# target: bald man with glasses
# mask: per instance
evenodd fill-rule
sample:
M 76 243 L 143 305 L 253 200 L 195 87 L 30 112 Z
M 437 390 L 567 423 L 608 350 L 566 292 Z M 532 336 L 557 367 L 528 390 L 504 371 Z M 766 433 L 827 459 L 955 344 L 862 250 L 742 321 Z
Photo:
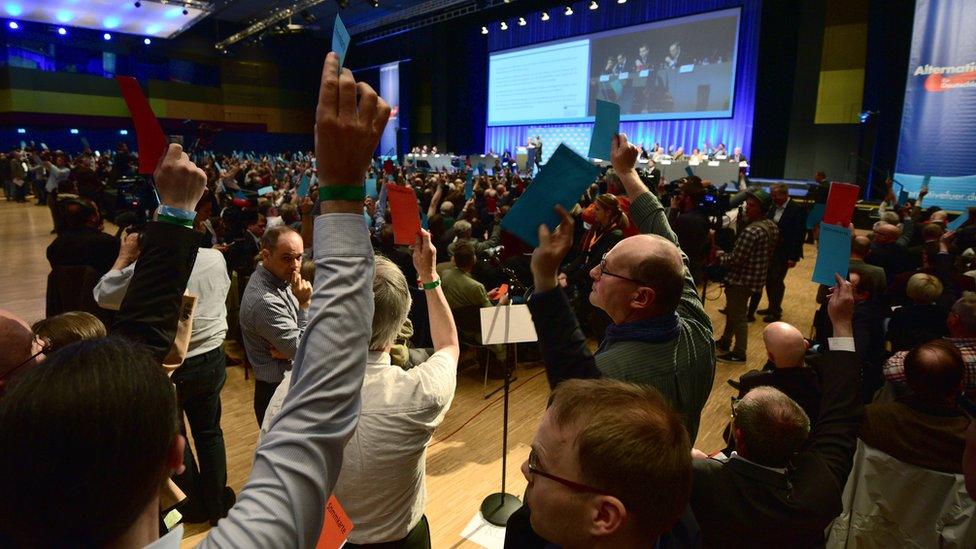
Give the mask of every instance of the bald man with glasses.
M 692 440 L 696 437 L 701 412 L 712 386 L 715 361 L 711 321 L 704 311 L 688 266 L 688 258 L 681 250 L 666 217 L 665 208 L 641 181 L 635 170 L 639 150 L 622 134 L 614 138 L 611 155 L 614 168 L 631 200 L 630 216 L 642 234 L 625 238 L 615 245 L 589 273 L 593 281 L 590 302 L 607 313 L 613 321 L 595 354 L 590 352 L 565 294 L 557 283 L 558 267 L 572 245 L 574 220 L 560 207 L 561 225 L 552 233 L 540 226 L 540 246 L 534 251 L 531 264 L 535 291 L 529 302 L 551 387 L 568 378 L 608 378 L 655 387 L 683 417 Z

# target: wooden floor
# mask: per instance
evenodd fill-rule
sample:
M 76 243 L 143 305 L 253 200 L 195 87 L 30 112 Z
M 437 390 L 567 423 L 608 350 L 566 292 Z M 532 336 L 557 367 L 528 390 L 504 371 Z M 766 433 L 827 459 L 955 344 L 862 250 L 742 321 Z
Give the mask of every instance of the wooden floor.
M 437 430 L 429 448 L 427 468 L 428 502 L 426 509 L 434 548 L 478 546 L 459 537 L 461 530 L 477 512 L 482 498 L 499 489 L 501 477 L 501 437 L 502 405 L 500 395 L 487 400 L 482 397 L 482 378 L 476 370 L 461 372 L 454 402 L 442 425 Z M 49 267 L 45 257 L 45 249 L 52 239 L 50 214 L 46 208 L 0 201 L 0 307 L 11 310 L 30 322 L 44 317 L 44 290 Z M 548 390 L 544 372 L 540 364 L 520 364 L 511 397 L 508 462 L 506 491 L 520 496 L 527 484 L 519 470 L 545 406 Z M 227 450 L 228 484 L 239 492 L 247 479 L 258 430 L 252 411 L 253 380 L 245 381 L 241 368 L 230 368 L 222 396 L 223 413 L 222 422 Z M 764 325 L 761 320 L 750 324 L 748 358 L 746 365 L 718 363 L 712 392 L 704 411 L 696 446 L 709 453 L 722 448 L 721 433 L 729 415 L 729 398 L 734 392 L 725 380 L 736 378 L 748 369 L 761 367 L 766 359 L 761 336 Z M 783 320 L 793 323 L 805 334 L 809 334 L 813 316 L 816 285 L 810 281 L 816 250 L 812 245 L 805 245 L 806 258 L 788 275 Z M 725 317 L 716 311 L 725 305 L 720 288 L 710 287 L 705 306 L 718 333 L 724 327 Z M 206 536 L 202 525 L 187 525 L 183 547 L 192 547 Z

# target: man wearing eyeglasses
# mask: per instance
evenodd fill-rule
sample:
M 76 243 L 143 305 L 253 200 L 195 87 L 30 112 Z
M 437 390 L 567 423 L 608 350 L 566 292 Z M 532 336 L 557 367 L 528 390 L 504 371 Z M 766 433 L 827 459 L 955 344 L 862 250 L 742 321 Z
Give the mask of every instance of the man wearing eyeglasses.
M 550 543 L 564 548 L 587 547 L 654 547 L 663 534 L 675 541 L 687 539 L 684 535 L 675 536 L 672 528 L 685 511 L 691 487 L 692 474 L 689 439 L 680 419 L 655 388 L 606 379 L 565 381 L 553 391 L 548 408 L 535 435 L 527 461 L 522 464 L 522 471 L 528 481 L 524 502 L 533 509 L 530 520 L 533 531 Z M 523 537 L 518 539 L 507 531 L 506 547 L 528 547 Z
M 550 386 L 554 387 L 564 379 L 605 377 L 655 387 L 683 417 L 692 440 L 696 437 L 701 412 L 712 386 L 714 375 L 714 353 L 711 321 L 704 311 L 688 266 L 688 260 L 677 244 L 677 238 L 667 220 L 664 207 L 638 177 L 635 167 L 639 151 L 621 133 L 612 143 L 613 166 L 631 200 L 631 218 L 642 234 L 626 238 L 617 243 L 589 273 L 593 281 L 590 303 L 608 313 L 612 321 L 595 355 L 590 352 L 566 296 L 557 283 L 558 267 L 573 244 L 573 219 L 560 207 L 561 223 L 552 235 L 544 226 L 540 228 L 540 243 L 531 259 L 535 293 L 528 302 L 542 349 Z
M 860 390 L 861 361 L 855 352 L 852 323 L 854 297 L 851 283 L 836 276 L 836 283 L 827 308 L 835 330 L 820 364 L 821 395 L 819 416 L 813 424 L 798 404 L 779 390 L 766 386 L 754 388 L 740 400 L 733 402 L 731 431 L 735 439 L 735 452 L 726 460 L 712 459 L 696 449 L 691 507 L 701 530 L 704 547 L 811 547 L 824 545 L 824 529 L 843 511 L 841 498 L 850 471 L 864 408 Z

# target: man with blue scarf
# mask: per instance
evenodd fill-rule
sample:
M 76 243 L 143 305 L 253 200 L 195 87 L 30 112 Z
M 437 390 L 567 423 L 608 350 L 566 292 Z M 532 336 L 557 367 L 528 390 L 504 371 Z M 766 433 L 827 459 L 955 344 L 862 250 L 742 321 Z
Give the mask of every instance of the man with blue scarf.
M 589 302 L 606 312 L 613 321 L 595 354 L 591 354 L 565 294 L 557 283 L 558 267 L 573 244 L 573 219 L 559 207 L 562 222 L 552 234 L 545 226 L 539 228 L 540 244 L 533 254 L 531 263 L 535 287 L 529 305 L 542 350 L 550 386 L 554 387 L 563 379 L 605 377 L 656 387 L 683 417 L 691 439 L 695 441 L 701 413 L 713 384 L 715 361 L 711 322 L 704 310 L 688 267 L 688 257 L 679 249 L 677 239 L 667 220 L 665 208 L 641 181 L 635 170 L 639 150 L 621 133 L 612 142 L 612 163 L 632 202 L 630 216 L 642 233 L 619 241 L 589 273 L 594 281 Z

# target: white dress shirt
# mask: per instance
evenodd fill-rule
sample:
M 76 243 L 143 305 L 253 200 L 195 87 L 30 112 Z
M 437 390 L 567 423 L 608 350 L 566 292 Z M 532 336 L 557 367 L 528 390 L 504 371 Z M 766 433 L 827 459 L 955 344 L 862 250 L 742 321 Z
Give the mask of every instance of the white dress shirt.
M 221 252 L 208 248 L 199 248 L 187 285 L 187 291 L 197 298 L 192 324 L 191 336 L 187 351 L 187 358 L 200 355 L 219 347 L 224 341 L 227 330 L 226 298 L 230 287 L 230 281 L 225 260 Z M 99 281 L 93 290 L 94 299 L 100 307 L 111 310 L 119 310 L 133 275 L 135 267 L 135 262 L 121 270 L 109 270 Z
M 784 212 L 790 201 L 789 197 L 782 205 L 775 208 L 773 216 L 773 220 L 777 223 L 780 221 L 781 217 Z
M 392 365 L 389 353 L 370 351 L 362 391 L 362 409 L 355 434 L 345 448 L 341 470 L 334 494 L 354 525 L 347 541 L 358 544 L 377 543 L 402 539 L 419 521 L 424 512 L 426 501 L 425 469 L 427 445 L 435 429 L 443 420 L 452 402 L 456 386 L 457 364 L 446 352 L 435 352 L 427 361 L 408 370 Z M 262 437 L 284 401 L 289 389 L 290 376 L 286 376 L 269 403 L 262 428 Z

